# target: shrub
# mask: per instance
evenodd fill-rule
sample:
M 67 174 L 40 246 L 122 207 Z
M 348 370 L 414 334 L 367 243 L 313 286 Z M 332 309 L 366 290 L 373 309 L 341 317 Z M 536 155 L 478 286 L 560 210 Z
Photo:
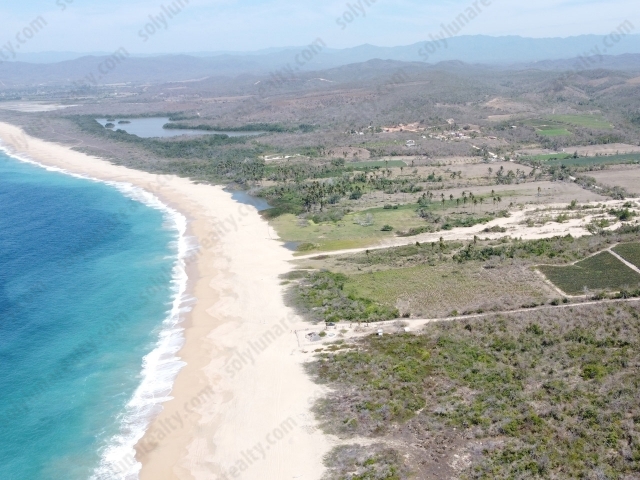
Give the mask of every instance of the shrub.
M 325 271 L 311 273 L 295 285 L 290 293 L 290 297 L 294 305 L 310 315 L 315 321 L 335 322 L 345 321 L 366 322 L 374 322 L 394 319 L 400 317 L 397 309 L 381 305 L 370 299 L 348 294 L 344 290 L 348 277 L 342 274 L 338 274 Z

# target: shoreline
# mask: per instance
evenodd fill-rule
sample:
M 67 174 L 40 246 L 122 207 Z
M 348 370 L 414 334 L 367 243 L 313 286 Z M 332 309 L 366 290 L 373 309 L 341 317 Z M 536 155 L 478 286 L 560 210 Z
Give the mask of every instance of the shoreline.
M 137 171 L 77 152 L 68 147 L 27 136 L 20 128 L 0 122 L 0 139 L 12 155 L 25 157 L 43 165 L 106 182 L 122 182 L 131 184 L 155 196 L 170 209 L 174 209 L 186 218 L 188 235 L 197 240 L 198 248 L 186 256 L 187 291 L 194 299 L 189 312 L 183 312 L 178 328 L 183 329 L 183 344 L 176 356 L 185 364 L 175 378 L 170 396 L 137 444 L 135 461 L 132 453 L 119 462 L 130 467 L 131 473 L 121 478 L 139 478 L 134 472 L 140 467 L 139 479 L 255 479 L 279 480 L 283 478 L 319 479 L 324 471 L 322 459 L 331 447 L 329 439 L 320 432 L 309 408 L 323 390 L 308 378 L 302 366 L 304 359 L 292 330 L 304 323 L 284 303 L 279 276 L 292 269 L 293 254 L 276 241 L 277 235 L 253 207 L 236 202 L 221 187 L 195 184 L 187 179 Z
M 171 224 L 169 228 L 177 234 L 169 246 L 173 251 L 174 257 L 170 284 L 172 293 L 169 304 L 171 305 L 162 321 L 155 347 L 142 360 L 141 381 L 126 404 L 119 431 L 110 438 L 106 447 L 101 453 L 101 461 L 90 478 L 96 480 L 131 477 L 137 476 L 139 464 L 132 462 L 121 467 L 117 461 L 126 456 L 141 439 L 162 403 L 157 399 L 169 394 L 177 375 L 184 365 L 177 354 L 184 344 L 184 315 L 188 310 L 188 276 L 186 270 L 186 261 L 189 250 L 188 219 L 176 209 L 162 202 L 158 197 L 130 183 L 102 180 L 64 170 L 58 167 L 42 164 L 30 158 L 25 158 L 0 145 L 0 151 L 16 161 L 29 164 L 41 169 L 96 183 L 101 183 L 117 190 L 122 195 L 155 210 L 162 212 L 165 221 Z

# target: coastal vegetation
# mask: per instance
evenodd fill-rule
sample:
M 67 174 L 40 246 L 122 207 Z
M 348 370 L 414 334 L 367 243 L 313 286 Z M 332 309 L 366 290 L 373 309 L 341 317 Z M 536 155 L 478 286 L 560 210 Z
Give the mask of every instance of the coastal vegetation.
M 242 189 L 267 201 L 271 208 L 261 213 L 289 247 L 295 244 L 297 269 L 281 278 L 289 303 L 327 340 L 320 323 L 334 324 L 338 342 L 317 348 L 307 371 L 330 392 L 314 408 L 325 430 L 346 440 L 326 457 L 326 480 L 395 480 L 413 478 L 501 479 L 565 478 L 629 480 L 640 476 L 639 385 L 638 371 L 640 275 L 608 252 L 609 248 L 632 264 L 640 265 L 638 203 L 632 199 L 640 193 L 640 98 L 635 70 L 598 69 L 576 72 L 501 69 L 498 73 L 474 66 L 443 65 L 425 70 L 410 64 L 400 89 L 384 77 L 399 65 L 379 63 L 350 66 L 318 73 L 303 71 L 264 97 L 256 96 L 256 76 L 226 80 L 216 77 L 174 85 L 125 84 L 66 91 L 42 84 L 27 94 L 40 103 L 45 97 L 75 108 L 36 116 L 2 109 L 0 115 L 38 136 L 129 167 Z M 128 118 L 169 117 L 165 129 L 201 129 L 203 136 L 142 139 L 119 128 Z M 363 323 L 392 324 L 396 334 L 345 340 L 342 330 L 364 331 Z M 216 131 L 262 133 L 254 137 L 207 133 Z M 411 327 L 425 318 L 440 319 L 419 330 Z M 5 97 L 23 101 L 29 87 Z M 110 129 L 97 124 L 95 117 L 111 119 Z M 348 255 L 333 255 L 337 249 L 362 249 Z
M 290 296 L 293 305 L 314 320 L 334 323 L 343 321 L 350 322 L 374 322 L 393 319 L 398 317 L 397 308 L 386 306 L 369 298 L 350 293 L 345 291 L 346 276 L 325 271 L 321 271 L 306 275 L 297 283 Z
M 640 325 L 637 304 L 622 303 L 490 317 L 479 320 L 458 320 L 427 325 L 422 332 L 362 338 L 354 341 L 341 351 L 320 353 L 307 369 L 317 381 L 331 388 L 330 395 L 316 404 L 316 411 L 326 430 L 344 438 L 368 437 L 397 451 L 395 458 L 404 458 L 403 467 L 419 478 L 507 479 L 512 478 L 633 478 L 640 473 L 640 412 L 637 401 L 640 385 L 636 366 L 639 360 Z M 330 466 L 340 463 L 341 454 L 337 451 L 328 462 Z M 373 457 L 370 462 L 383 468 L 388 460 Z M 366 478 L 411 478 L 401 474 L 395 477 L 361 477 Z
M 605 250 L 618 242 L 638 241 L 638 227 L 629 226 L 624 233 L 603 232 L 589 237 L 577 238 L 566 236 L 534 240 L 503 238 L 498 240 L 452 241 L 428 242 L 334 257 L 320 256 L 304 262 L 311 270 L 297 271 L 290 288 L 291 300 L 315 321 L 376 321 L 399 317 L 424 318 L 442 318 L 559 304 L 564 300 L 535 273 L 536 267 L 568 295 L 585 295 L 598 298 L 613 297 L 621 291 L 630 297 L 640 290 L 640 276 Z M 625 248 L 623 253 L 631 259 L 636 258 L 627 252 L 637 253 L 637 244 L 626 244 L 635 246 Z M 372 311 L 376 313 L 355 315 L 351 307 L 363 302 L 358 308 L 360 312 Z

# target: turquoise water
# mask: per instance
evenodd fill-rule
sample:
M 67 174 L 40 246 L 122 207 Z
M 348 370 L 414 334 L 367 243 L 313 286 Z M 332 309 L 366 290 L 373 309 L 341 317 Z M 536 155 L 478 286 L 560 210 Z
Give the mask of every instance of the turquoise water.
M 181 341 L 177 308 L 185 279 L 177 260 L 182 243 L 183 219 L 138 190 L 77 178 L 18 161 L 0 153 L 0 480 L 131 478 L 138 466 L 130 460 L 131 447 L 143 432 L 150 415 L 158 409 L 158 401 L 168 394 L 171 382 L 180 366 L 175 357 Z

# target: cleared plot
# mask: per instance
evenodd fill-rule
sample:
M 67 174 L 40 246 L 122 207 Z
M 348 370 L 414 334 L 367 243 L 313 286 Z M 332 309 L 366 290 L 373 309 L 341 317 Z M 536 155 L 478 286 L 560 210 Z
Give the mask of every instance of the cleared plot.
M 598 165 L 615 164 L 636 163 L 640 162 L 640 154 L 623 154 L 621 155 L 601 156 L 572 158 L 549 160 L 549 165 L 585 166 Z
M 609 130 L 614 127 L 600 115 L 553 115 L 548 118 L 554 121 L 561 123 L 594 129 Z
M 640 194 L 640 168 L 633 167 L 616 170 L 606 170 L 595 172 L 589 172 L 588 175 L 594 178 L 599 182 L 611 186 L 617 186 L 625 188 L 631 193 Z
M 584 294 L 585 290 L 619 290 L 627 288 L 636 288 L 640 283 L 640 275 L 624 264 L 608 252 L 603 252 L 574 265 L 566 266 L 542 266 L 538 269 L 557 286 L 566 293 L 572 295 Z
M 554 137 L 559 136 L 569 136 L 573 134 L 565 128 L 559 128 L 546 126 L 544 127 L 540 127 L 537 132 L 539 135 L 546 136 Z
M 619 245 L 613 249 L 615 252 L 627 261 L 632 264 L 639 268 L 640 268 L 640 243 L 634 243 L 630 244 L 625 244 Z
M 582 146 L 574 146 L 566 147 L 563 151 L 570 153 L 577 152 L 579 156 L 595 156 L 596 154 L 605 155 L 613 155 L 635 153 L 640 153 L 640 146 L 621 143 L 609 143 L 611 144 L 606 144 Z
M 541 119 L 533 119 L 525 121 L 524 124 L 535 128 L 538 134 L 544 136 L 568 136 L 573 134 L 565 128 L 565 124 L 551 120 Z
M 486 269 L 479 263 L 471 264 L 443 264 L 435 266 L 421 265 L 414 267 L 395 269 L 351 276 L 345 287 L 345 291 L 366 298 L 370 298 L 387 306 L 399 308 L 401 314 L 409 313 L 415 316 L 436 317 L 449 315 L 455 310 L 459 313 L 508 309 L 544 302 L 555 295 L 534 272 L 523 266 L 505 264 L 492 269 Z

